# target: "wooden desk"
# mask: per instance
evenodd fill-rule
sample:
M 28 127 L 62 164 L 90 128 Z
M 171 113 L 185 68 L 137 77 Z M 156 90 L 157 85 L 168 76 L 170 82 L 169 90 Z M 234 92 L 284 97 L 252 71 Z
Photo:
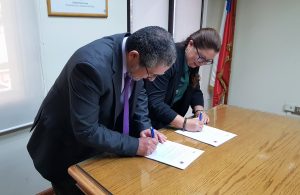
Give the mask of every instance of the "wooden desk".
M 103 159 L 99 158 L 90 159 L 69 168 L 70 175 L 77 180 L 78 184 L 86 193 L 93 194 L 185 194 L 290 194 L 300 194 L 300 120 L 292 119 L 276 115 L 229 106 L 222 105 L 209 111 L 211 121 L 210 125 L 222 129 L 232 132 L 238 135 L 238 136 L 218 147 L 213 147 L 175 133 L 169 130 L 163 130 L 169 140 L 173 141 L 204 150 L 205 152 L 186 169 L 182 170 L 154 161 L 142 157 L 126 158 L 120 158 L 112 157 Z

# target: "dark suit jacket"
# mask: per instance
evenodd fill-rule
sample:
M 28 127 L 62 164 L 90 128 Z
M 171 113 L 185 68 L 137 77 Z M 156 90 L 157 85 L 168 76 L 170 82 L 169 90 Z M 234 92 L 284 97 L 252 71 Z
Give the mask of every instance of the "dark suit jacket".
M 203 98 L 203 94 L 198 83 L 196 87 L 192 87 L 191 80 L 192 75 L 198 74 L 199 68 L 190 69 L 190 82 L 182 98 L 174 104 L 173 103 L 180 80 L 183 74 L 183 68 L 185 61 L 185 48 L 183 43 L 177 43 L 176 46 L 177 54 L 177 58 L 175 64 L 163 75 L 157 77 L 153 82 L 145 81 L 145 87 L 148 95 L 149 103 L 149 115 L 151 119 L 152 125 L 157 129 L 161 128 L 169 124 L 173 121 L 177 114 L 184 116 L 190 106 L 200 105 L 204 106 Z
M 130 136 L 122 135 L 122 129 L 115 128 L 123 126 L 117 123 L 118 116 L 122 115 L 123 107 L 120 101 L 122 77 L 122 51 L 121 47 L 124 36 L 129 36 L 129 34 L 118 34 L 97 40 L 77 50 L 69 60 L 41 105 L 33 125 L 34 130 L 27 146 L 29 153 L 33 160 L 36 169 L 47 179 L 54 182 L 68 177 L 67 172 L 67 168 L 71 165 L 77 163 L 98 153 L 105 152 L 110 152 L 125 155 L 132 156 L 136 154 L 138 146 L 138 140 L 139 132 L 150 127 L 151 125 L 148 117 L 147 98 L 143 84 L 143 80 L 134 82 L 132 94 L 130 98 Z

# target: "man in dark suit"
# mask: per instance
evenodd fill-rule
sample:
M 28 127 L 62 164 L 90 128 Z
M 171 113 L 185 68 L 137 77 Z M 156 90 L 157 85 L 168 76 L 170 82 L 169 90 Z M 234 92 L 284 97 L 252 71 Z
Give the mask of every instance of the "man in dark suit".
M 106 152 L 129 156 L 139 155 L 143 156 L 151 154 L 155 149 L 158 142 L 162 142 L 166 139 L 164 135 L 155 131 L 155 138 L 151 138 L 150 128 L 151 124 L 148 117 L 147 98 L 143 84 L 143 79 L 154 80 L 156 76 L 164 73 L 174 63 L 176 56 L 176 50 L 171 34 L 159 27 L 151 26 L 139 30 L 131 35 L 129 33 L 112 35 L 95 41 L 77 50 L 69 60 L 65 66 L 44 100 L 35 119 L 32 129 L 33 133 L 28 143 L 27 148 L 36 168 L 44 178 L 52 182 L 56 194 L 74 194 L 79 193 L 67 172 L 68 167 L 95 155 Z

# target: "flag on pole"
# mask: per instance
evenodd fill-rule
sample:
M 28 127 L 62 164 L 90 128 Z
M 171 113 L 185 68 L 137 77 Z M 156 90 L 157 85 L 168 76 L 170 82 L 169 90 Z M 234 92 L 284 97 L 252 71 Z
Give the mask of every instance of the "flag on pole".
M 226 0 L 224 10 L 226 17 L 223 16 L 224 25 L 222 21 L 220 32 L 222 35 L 222 44 L 217 61 L 217 64 L 213 66 L 210 84 L 211 86 L 214 81 L 213 90 L 213 97 L 212 106 L 215 106 L 221 103 L 227 104 L 228 92 L 230 76 L 231 64 L 233 44 L 235 21 L 236 4 L 237 0 Z

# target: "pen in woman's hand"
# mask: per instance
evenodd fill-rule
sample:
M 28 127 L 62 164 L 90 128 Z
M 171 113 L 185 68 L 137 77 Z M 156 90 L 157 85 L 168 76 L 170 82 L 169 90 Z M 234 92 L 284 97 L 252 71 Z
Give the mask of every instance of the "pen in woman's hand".
M 153 127 L 152 126 L 150 127 L 151 133 L 151 137 L 154 138 L 155 136 Z

